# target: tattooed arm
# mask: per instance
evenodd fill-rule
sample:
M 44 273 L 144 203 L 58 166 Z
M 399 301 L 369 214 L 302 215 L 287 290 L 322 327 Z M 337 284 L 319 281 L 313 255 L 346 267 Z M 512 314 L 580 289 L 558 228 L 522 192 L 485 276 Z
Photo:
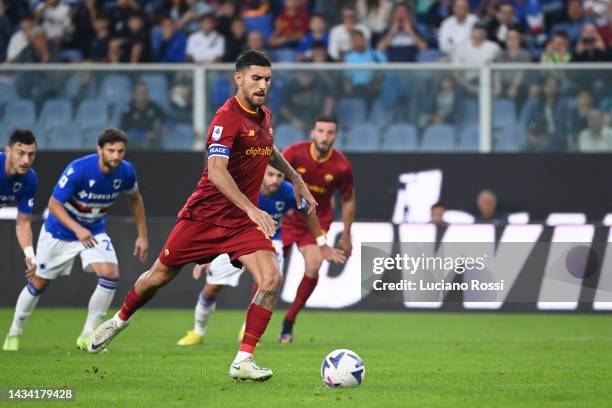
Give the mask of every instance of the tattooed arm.
M 283 156 L 276 146 L 273 146 L 273 152 L 269 160 L 269 164 L 284 174 L 293 185 L 295 198 L 299 209 L 302 209 L 302 199 L 306 200 L 309 207 L 307 212 L 316 212 L 317 203 L 305 184 L 300 175 L 288 162 Z

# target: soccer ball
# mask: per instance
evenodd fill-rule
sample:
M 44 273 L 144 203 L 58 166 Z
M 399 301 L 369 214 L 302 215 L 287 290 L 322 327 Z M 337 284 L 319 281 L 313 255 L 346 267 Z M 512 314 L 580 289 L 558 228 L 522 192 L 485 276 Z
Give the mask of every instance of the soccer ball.
M 333 351 L 327 355 L 323 361 L 321 368 L 321 374 L 324 384 L 330 388 L 349 387 L 355 387 L 361 384 L 365 375 L 365 366 L 363 361 L 354 351 L 347 349 L 339 349 Z

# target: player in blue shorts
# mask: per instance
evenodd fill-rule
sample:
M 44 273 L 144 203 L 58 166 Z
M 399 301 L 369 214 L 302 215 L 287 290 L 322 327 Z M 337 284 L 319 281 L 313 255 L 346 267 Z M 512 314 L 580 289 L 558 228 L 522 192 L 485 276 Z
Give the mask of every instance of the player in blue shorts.
M 206 271 L 206 284 L 199 297 L 195 310 L 195 328 L 177 342 L 178 346 L 194 345 L 202 343 L 208 326 L 208 322 L 216 307 L 216 300 L 222 289 L 226 285 L 234 287 L 238 286 L 240 277 L 245 269 L 233 267 L 227 254 L 223 254 L 214 259 L 209 265 L 197 265 L 194 269 L 194 278 L 198 279 L 202 271 Z M 280 226 L 282 218 L 289 210 L 297 210 L 297 205 L 293 191 L 293 185 L 284 180 L 284 174 L 268 164 L 260 190 L 258 207 L 268 213 L 277 224 L 277 230 L 272 239 L 279 260 L 280 270 L 283 271 L 283 249 Z M 345 257 L 342 251 L 323 244 L 321 248 L 324 259 L 336 263 L 341 263 L 345 261 Z M 301 210 L 306 218 L 308 226 L 315 236 L 324 235 L 315 213 L 308 214 L 305 203 Z
M 49 201 L 49 215 L 41 230 L 38 241 L 36 259 L 36 272 L 19 296 L 13 321 L 5 342 L 5 349 L 17 351 L 19 347 L 19 339 L 26 321 L 38 302 L 40 293 L 56 278 L 69 275 L 76 257 L 80 256 L 84 270 L 98 274 L 98 283 L 89 301 L 88 314 L 83 330 L 77 340 L 77 348 L 85 350 L 92 331 L 99 325 L 106 314 L 118 285 L 119 273 L 116 254 L 110 238 L 105 231 L 105 217 L 121 192 L 126 193 L 137 224 L 138 237 L 135 244 L 134 253 L 142 263 L 147 258 L 148 242 L 143 197 L 139 194 L 136 172 L 132 164 L 124 160 L 127 144 L 127 135 L 122 130 L 110 128 L 103 131 L 98 140 L 97 153 L 80 158 L 70 163 L 61 175 Z
M 17 205 L 16 228 L 17 241 L 25 254 L 26 274 L 28 278 L 35 272 L 35 254 L 32 244 L 32 230 L 31 226 L 32 212 L 38 181 L 36 173 L 31 167 L 35 159 L 37 144 L 35 137 L 30 131 L 23 129 L 17 129 L 12 132 L 4 152 L 0 153 L 0 208 L 13 205 Z M 10 344 L 5 342 L 3 349 L 10 349 Z M 3 253 L 3 257 L 8 256 Z

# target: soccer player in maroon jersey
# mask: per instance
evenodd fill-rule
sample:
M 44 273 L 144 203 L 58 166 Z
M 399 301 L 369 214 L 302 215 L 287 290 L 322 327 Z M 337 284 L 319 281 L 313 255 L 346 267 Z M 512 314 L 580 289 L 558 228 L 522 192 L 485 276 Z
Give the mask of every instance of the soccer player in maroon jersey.
M 269 323 L 282 281 L 282 277 L 274 247 L 270 239 L 275 233 L 275 223 L 269 214 L 257 207 L 260 186 L 268 163 L 283 173 L 293 183 L 295 197 L 300 207 L 304 198 L 312 212 L 317 204 L 300 176 L 287 162 L 273 144 L 271 111 L 264 104 L 271 81 L 271 62 L 264 52 L 248 50 L 237 59 L 234 79 L 238 89 L 236 96 L 227 100 L 216 113 L 209 128 L 207 138 L 208 164 L 196 188 L 178 215 L 178 219 L 158 258 L 150 270 L 141 275 L 125 299 L 120 311 L 111 319 L 100 325 L 93 333 L 88 349 L 92 354 L 103 350 L 117 334 L 127 326 L 133 313 L 149 301 L 160 288 L 170 282 L 187 263 L 203 264 L 226 252 L 233 263 L 246 266 L 258 284 L 258 288 L 247 311 L 245 333 L 236 357 L 230 366 L 229 375 L 234 379 L 264 381 L 273 376 L 270 369 L 257 367 L 253 358 L 254 349 Z
M 287 147 L 282 153 L 292 167 L 300 174 L 319 205 L 316 213 L 323 231 L 328 231 L 333 218 L 333 207 L 332 202 L 334 190 L 338 188 L 342 202 L 342 214 L 344 229 L 337 247 L 344 252 L 347 259 L 352 253 L 351 228 L 355 214 L 355 191 L 351 164 L 344 154 L 333 148 L 338 133 L 338 123 L 334 117 L 323 116 L 316 118 L 310 135 L 311 141 L 301 142 Z M 279 341 L 283 343 L 290 343 L 293 339 L 293 326 L 297 315 L 315 289 L 318 279 L 318 272 L 323 260 L 320 248 L 327 244 L 325 235 L 315 237 L 299 214 L 289 213 L 284 219 L 282 225 L 282 239 L 284 247 L 288 249 L 295 242 L 305 261 L 305 271 L 294 300 L 285 317 Z

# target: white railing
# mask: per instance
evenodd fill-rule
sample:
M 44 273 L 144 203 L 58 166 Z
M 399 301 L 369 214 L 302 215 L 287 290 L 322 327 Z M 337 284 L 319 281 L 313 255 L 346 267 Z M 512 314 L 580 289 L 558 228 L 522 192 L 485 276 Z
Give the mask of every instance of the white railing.
M 306 71 L 344 71 L 353 70 L 429 72 L 434 71 L 466 71 L 473 70 L 479 72 L 479 91 L 478 95 L 479 113 L 479 152 L 484 153 L 492 152 L 492 131 L 493 127 L 492 108 L 493 95 L 492 90 L 492 72 L 497 71 L 519 70 L 540 71 L 608 71 L 612 79 L 612 63 L 582 63 L 560 64 L 556 65 L 532 63 L 509 64 L 465 65 L 446 63 L 387 63 L 383 64 L 373 63 L 355 65 L 338 63 L 316 64 L 277 63 L 273 65 L 274 71 L 287 71 L 291 72 Z M 65 71 L 69 72 L 96 71 L 116 72 L 127 71 L 131 72 L 170 71 L 193 71 L 194 103 L 193 127 L 197 133 L 203 134 L 207 128 L 206 119 L 206 114 L 209 103 L 205 85 L 208 72 L 230 71 L 234 69 L 234 64 L 88 64 L 0 64 L 0 72 L 29 71 Z

